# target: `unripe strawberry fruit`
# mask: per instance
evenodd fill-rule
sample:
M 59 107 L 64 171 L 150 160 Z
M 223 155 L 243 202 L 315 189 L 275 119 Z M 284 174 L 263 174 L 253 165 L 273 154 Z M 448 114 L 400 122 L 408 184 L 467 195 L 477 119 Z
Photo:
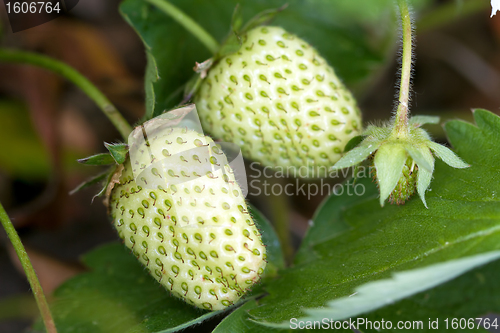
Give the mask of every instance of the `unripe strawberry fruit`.
M 415 192 L 417 183 L 418 166 L 411 157 L 408 157 L 406 161 L 402 167 L 402 174 L 394 188 L 390 194 L 388 198 L 391 204 L 396 204 L 400 205 L 405 203 Z M 374 180 L 378 182 L 377 174 L 374 165 L 372 167 Z
M 239 51 L 223 58 L 209 71 L 200 88 L 195 100 L 203 127 L 214 136 L 234 143 L 240 146 L 245 157 L 258 161 L 267 166 L 284 166 L 293 171 L 300 167 L 306 166 L 310 170 L 304 178 L 313 178 L 324 176 L 329 167 L 339 160 L 348 141 L 361 131 L 361 115 L 351 94 L 340 81 L 333 70 L 314 48 L 301 39 L 278 27 L 256 27 L 241 38 L 243 42 Z
M 236 301 L 259 279 L 265 268 L 265 250 L 260 234 L 248 212 L 245 200 L 224 154 L 210 138 L 189 129 L 167 128 L 150 135 L 143 147 L 139 147 L 131 165 L 130 157 L 116 174 L 109 200 L 110 213 L 119 235 L 137 258 L 160 283 L 173 294 L 200 308 L 211 310 L 219 310 L 231 305 Z M 140 175 L 134 179 L 134 171 Z M 134 133 L 142 135 L 140 129 Z

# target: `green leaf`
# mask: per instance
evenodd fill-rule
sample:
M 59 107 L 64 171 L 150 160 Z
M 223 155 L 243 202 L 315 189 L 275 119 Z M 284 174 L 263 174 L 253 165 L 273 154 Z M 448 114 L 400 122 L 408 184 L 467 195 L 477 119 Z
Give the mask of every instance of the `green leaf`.
M 308 229 L 294 260 L 295 265 L 306 263 L 322 256 L 314 251 L 315 246 L 334 238 L 350 229 L 350 227 L 342 218 L 345 208 L 357 203 L 363 205 L 363 203 L 370 201 L 378 197 L 379 192 L 375 186 L 371 186 L 372 180 L 365 177 L 360 177 L 360 182 L 354 183 L 348 180 L 341 189 L 351 187 L 353 192 L 358 192 L 363 190 L 363 196 L 351 195 L 336 195 L 331 195 L 325 199 L 315 212 L 311 222 L 311 227 Z
M 255 333 L 279 332 L 283 332 L 286 330 L 274 329 L 270 329 L 256 323 L 249 321 L 249 317 L 247 311 L 256 307 L 257 305 L 256 300 L 251 300 L 233 312 L 222 321 L 211 333 L 217 333 L 236 332 L 243 333 L 248 332 Z
M 79 163 L 86 165 L 97 166 L 106 165 L 110 165 L 115 163 L 115 161 L 112 156 L 108 153 L 101 153 L 103 154 L 98 154 L 78 160 Z
M 266 281 L 276 276 L 279 270 L 285 268 L 285 262 L 284 258 L 278 237 L 270 223 L 264 216 L 261 212 L 251 205 L 248 205 L 249 211 L 254 221 L 257 225 L 261 233 L 263 242 L 266 246 L 267 263 L 264 276 L 262 281 Z
M 15 319 L 28 319 L 32 320 L 39 315 L 39 311 L 35 300 L 32 294 L 19 294 L 14 296 L 5 297 L 0 300 L 0 322 Z
M 104 332 L 108 333 L 157 332 L 163 333 L 176 331 L 199 323 L 225 312 L 223 311 L 208 312 L 198 309 L 174 297 L 149 275 L 127 248 L 121 244 L 112 243 L 91 251 L 83 257 L 83 262 L 89 269 L 88 273 L 81 274 L 69 280 L 56 290 L 51 307 L 58 330 L 62 332 Z M 262 281 L 272 280 L 278 269 L 284 268 L 284 261 L 277 237 L 269 223 L 255 208 L 250 207 L 250 211 L 258 227 L 262 232 L 268 255 L 268 264 Z M 257 294 L 262 292 L 258 285 L 251 294 Z
M 454 318 L 477 318 L 482 317 L 489 313 L 500 313 L 500 284 L 497 283 L 500 272 L 500 260 L 496 261 L 471 271 L 447 283 L 385 307 L 363 317 L 373 321 L 383 318 L 394 323 L 401 321 L 421 321 L 425 331 L 458 332 L 449 325 Z M 428 329 L 429 320 L 434 323 L 438 320 L 436 329 Z M 489 332 L 484 329 L 475 329 L 469 331 L 480 332 Z M 364 329 L 363 332 L 377 332 L 372 329 Z M 449 324 L 446 330 L 446 318 Z
M 495 114 L 487 110 L 480 109 L 473 110 L 475 120 L 478 126 L 482 129 L 488 133 L 488 135 L 498 140 L 500 139 L 500 133 L 497 131 L 500 125 L 500 121 L 499 117 Z
M 451 143 L 460 157 L 467 161 L 475 161 L 468 169 L 454 169 L 438 160 L 430 190 L 426 194 L 429 209 L 425 209 L 417 197 L 413 197 L 403 206 L 387 205 L 382 209 L 378 203 L 375 185 L 367 178 L 357 184 L 365 186 L 366 191 L 360 198 L 346 191 L 340 196 L 332 195 L 320 208 L 301 248 L 294 267 L 280 271 L 280 278 L 265 286 L 269 295 L 260 300 L 259 307 L 249 311 L 250 315 L 260 321 L 277 323 L 304 315 L 303 308 L 321 307 L 333 300 L 350 295 L 362 284 L 390 277 L 393 273 L 427 266 L 500 249 L 500 203 L 499 194 L 500 174 L 497 169 L 500 164 L 500 150 L 497 139 L 500 128 L 500 118 L 487 111 L 475 111 L 476 126 L 460 121 L 447 122 L 446 129 Z M 459 301 L 465 304 L 471 301 L 463 294 Z M 328 218 L 328 212 L 337 211 Z
M 474 269 L 459 277 L 439 286 L 384 307 L 371 313 L 365 314 L 357 318 L 353 317 L 350 321 L 361 324 L 355 328 L 362 332 L 381 332 L 361 321 L 379 322 L 383 319 L 386 323 L 391 322 L 393 329 L 385 329 L 384 332 L 397 332 L 396 326 L 398 322 L 408 322 L 421 325 L 420 331 L 457 332 L 451 326 L 452 318 L 480 318 L 491 312 L 498 313 L 500 309 L 500 286 L 497 282 L 500 271 L 500 260 L 496 260 L 484 266 Z M 429 322 L 437 322 L 438 326 L 433 329 L 429 329 Z M 488 332 L 489 331 L 479 328 L 470 331 Z M 336 320 L 326 313 L 324 318 Z M 446 319 L 448 319 L 448 329 L 446 329 Z M 266 326 L 271 331 L 277 329 Z M 419 281 L 413 285 L 420 285 Z M 468 302 L 463 302 L 465 297 Z M 367 302 L 360 306 L 366 306 Z M 229 320 L 228 316 L 224 321 Z
M 101 247 L 90 252 L 83 257 L 84 264 L 89 268 L 90 272 L 79 275 L 71 279 L 58 288 L 54 294 L 54 299 L 51 303 L 51 308 L 58 330 L 62 332 L 97 332 L 116 333 L 135 332 L 166 332 L 170 329 L 186 327 L 186 323 L 192 324 L 197 323 L 217 315 L 220 311 L 208 312 L 197 309 L 172 296 L 155 280 L 148 274 L 136 259 L 123 244 L 113 243 Z
M 122 164 L 125 162 L 129 149 L 128 145 L 124 143 L 118 143 L 114 144 L 104 143 L 105 146 L 109 151 L 112 157 L 117 164 Z
M 224 319 L 222 321 L 211 333 L 225 333 L 229 332 L 246 333 L 276 333 L 295 332 L 297 327 L 293 329 L 289 328 L 289 329 L 274 328 L 266 327 L 252 321 L 250 316 L 248 315 L 248 311 L 257 307 L 258 303 L 254 300 L 250 300 L 242 306 L 234 311 Z M 300 332 L 324 332 L 324 330 L 318 329 L 301 329 Z M 352 330 L 336 330 L 336 332 L 346 332 L 352 333 Z
M 332 320 L 341 320 L 360 315 L 428 289 L 450 280 L 472 269 L 500 258 L 500 250 L 486 253 L 436 264 L 422 268 L 395 273 L 391 278 L 367 283 L 356 288 L 354 294 L 350 296 L 339 298 L 328 303 L 327 307 L 316 309 L 306 309 L 307 316 L 299 319 L 304 321 L 311 320 L 321 320 L 324 318 L 328 318 Z M 288 327 L 288 322 L 284 326 Z

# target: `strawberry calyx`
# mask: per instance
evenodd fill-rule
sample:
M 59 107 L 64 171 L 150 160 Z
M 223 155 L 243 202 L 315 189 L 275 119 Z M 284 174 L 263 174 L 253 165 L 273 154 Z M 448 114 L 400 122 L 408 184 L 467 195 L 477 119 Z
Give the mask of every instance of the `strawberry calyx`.
M 198 90 L 202 81 L 206 77 L 209 70 L 223 58 L 239 51 L 244 41 L 245 36 L 247 32 L 259 26 L 269 24 L 275 17 L 279 13 L 288 7 L 288 3 L 278 8 L 265 10 L 257 14 L 243 25 L 243 19 L 239 3 L 235 8 L 233 14 L 229 31 L 227 35 L 217 51 L 212 57 L 200 63 L 196 63 L 193 69 L 195 73 L 187 83 L 184 90 L 184 97 L 181 105 L 191 100 Z
M 109 153 L 103 153 L 94 155 L 84 158 L 78 160 L 79 163 L 91 166 L 109 166 L 105 171 L 94 176 L 80 184 L 76 188 L 69 192 L 71 195 L 90 186 L 100 183 L 101 187 L 100 191 L 92 198 L 92 202 L 96 197 L 100 197 L 106 194 L 109 187 L 112 182 L 113 177 L 120 167 L 125 161 L 129 153 L 129 146 L 124 143 L 108 143 L 104 142 L 104 146 L 108 149 Z M 107 200 L 105 197 L 105 205 L 107 206 Z
M 365 137 L 359 145 L 349 151 L 333 166 L 332 171 L 354 166 L 373 155 L 373 161 L 376 172 L 376 178 L 380 192 L 380 203 L 382 207 L 388 198 L 391 203 L 402 204 L 414 193 L 416 189 L 426 209 L 425 192 L 429 187 L 434 169 L 435 155 L 453 168 L 466 168 L 470 166 L 462 160 L 448 148 L 431 140 L 427 132 L 419 126 L 427 123 L 436 124 L 440 121 L 438 117 L 424 116 L 410 117 L 407 134 L 403 137 L 394 129 L 394 125 L 370 126 L 362 133 Z

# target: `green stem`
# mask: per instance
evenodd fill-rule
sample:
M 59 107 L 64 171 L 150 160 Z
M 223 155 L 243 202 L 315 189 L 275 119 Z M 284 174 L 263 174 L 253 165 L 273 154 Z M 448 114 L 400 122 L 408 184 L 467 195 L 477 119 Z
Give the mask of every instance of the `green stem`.
M 402 55 L 402 64 L 400 86 L 397 113 L 396 111 L 395 125 L 393 130 L 393 134 L 402 138 L 406 137 L 408 134 L 409 104 L 410 84 L 412 60 L 412 32 L 411 19 L 408 6 L 406 0 L 398 0 L 398 3 L 400 11 L 402 26 L 402 36 L 403 40 Z
M 0 220 L 17 254 L 23 268 L 25 272 L 38 306 L 47 332 L 50 333 L 56 333 L 57 331 L 47 302 L 41 286 L 25 249 L 3 206 L 0 204 Z
M 165 0 L 146 0 L 171 17 L 197 38 L 213 55 L 218 51 L 220 46 L 218 42 L 204 29 L 196 22 L 194 20 L 172 4 Z
M 278 237 L 280 241 L 282 251 L 287 265 L 291 264 L 293 258 L 294 250 L 292 245 L 289 221 L 289 212 L 290 210 L 288 197 L 284 195 L 272 195 L 269 197 L 272 220 Z M 274 184 L 278 184 L 283 188 L 286 184 L 282 178 L 276 178 L 272 180 Z
M 76 85 L 95 102 L 117 129 L 125 140 L 127 139 L 129 134 L 132 130 L 132 128 L 106 96 L 99 90 L 85 77 L 72 67 L 55 59 L 39 54 L 29 52 L 10 50 L 0 49 L 0 61 L 33 65 L 39 67 L 52 71 L 64 77 Z

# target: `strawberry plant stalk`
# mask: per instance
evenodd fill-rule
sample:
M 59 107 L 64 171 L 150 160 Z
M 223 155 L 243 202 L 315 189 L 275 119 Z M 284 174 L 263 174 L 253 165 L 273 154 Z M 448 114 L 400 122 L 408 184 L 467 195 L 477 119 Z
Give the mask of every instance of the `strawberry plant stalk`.
M 191 18 L 184 13 L 178 8 L 173 5 L 167 1 L 163 0 L 146 0 L 171 17 L 180 24 L 187 30 L 195 36 L 211 53 L 215 54 L 219 49 L 220 45 L 210 34 Z
M 57 333 L 56 327 L 47 302 L 41 286 L 25 249 L 13 225 L 1 203 L 0 204 L 0 220 L 17 254 L 23 268 L 25 272 L 40 311 L 47 333 Z
M 29 64 L 49 70 L 62 76 L 78 86 L 87 95 L 92 99 L 118 130 L 125 141 L 131 131 L 131 127 L 116 108 L 102 92 L 91 82 L 78 71 L 64 63 L 52 58 L 39 54 L 28 52 L 0 49 L 0 61 L 14 63 Z
M 398 4 L 400 11 L 402 26 L 402 61 L 401 78 L 399 94 L 398 105 L 396 114 L 395 125 L 393 129 L 393 135 L 395 135 L 399 138 L 404 139 L 408 137 L 409 104 L 410 84 L 412 60 L 412 33 L 411 18 L 406 0 L 398 0 Z

